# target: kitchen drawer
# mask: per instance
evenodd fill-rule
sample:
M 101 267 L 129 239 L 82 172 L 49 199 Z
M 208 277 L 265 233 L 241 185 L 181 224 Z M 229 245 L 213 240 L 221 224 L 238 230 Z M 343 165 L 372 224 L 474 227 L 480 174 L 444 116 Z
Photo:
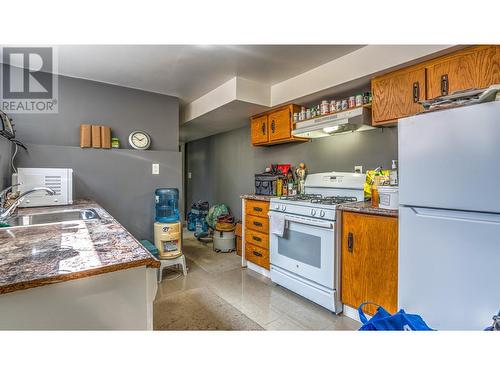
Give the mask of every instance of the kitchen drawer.
M 269 247 L 269 235 L 263 233 L 248 229 L 246 229 L 245 232 L 245 239 L 246 243 L 251 243 L 257 246 L 262 247 L 268 249 Z
M 250 200 L 246 200 L 246 212 L 244 212 L 248 215 L 252 215 L 261 217 L 268 218 L 269 204 L 269 202 L 265 201 Z
M 252 230 L 253 230 L 267 234 L 269 233 L 269 219 L 267 218 L 250 215 L 246 215 L 246 228 Z
M 269 270 L 270 266 L 269 255 L 269 250 L 260 247 L 246 241 L 245 248 L 245 256 L 246 260 L 250 262 L 258 265 Z

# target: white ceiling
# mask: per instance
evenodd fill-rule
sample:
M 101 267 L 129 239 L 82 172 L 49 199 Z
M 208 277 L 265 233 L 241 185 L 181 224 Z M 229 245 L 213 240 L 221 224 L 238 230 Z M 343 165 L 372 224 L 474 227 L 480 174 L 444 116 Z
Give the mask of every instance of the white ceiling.
M 361 48 L 362 45 L 181 45 L 64 45 L 58 47 L 59 59 L 58 74 L 110 83 L 179 97 L 182 103 L 191 102 L 236 76 L 265 84 L 272 85 L 290 78 Z

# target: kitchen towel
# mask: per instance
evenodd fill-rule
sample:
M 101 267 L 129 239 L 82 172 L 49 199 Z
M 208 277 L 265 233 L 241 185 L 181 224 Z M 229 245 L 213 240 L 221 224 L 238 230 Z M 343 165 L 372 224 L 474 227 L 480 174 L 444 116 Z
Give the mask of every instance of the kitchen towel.
M 270 233 L 278 235 L 280 237 L 282 237 L 284 233 L 285 225 L 285 215 L 283 214 L 270 211 L 269 213 L 270 219 Z

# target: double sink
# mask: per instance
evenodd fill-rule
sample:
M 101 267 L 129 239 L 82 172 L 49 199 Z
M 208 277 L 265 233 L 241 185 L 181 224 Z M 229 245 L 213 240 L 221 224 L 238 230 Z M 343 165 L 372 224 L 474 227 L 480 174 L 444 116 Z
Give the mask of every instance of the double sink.
M 7 227 L 14 227 L 34 225 L 42 224 L 57 223 L 67 222 L 67 221 L 100 219 L 100 217 L 94 209 L 78 209 L 74 210 L 70 210 L 58 212 L 44 213 L 25 215 L 20 215 L 7 219 L 3 224 Z

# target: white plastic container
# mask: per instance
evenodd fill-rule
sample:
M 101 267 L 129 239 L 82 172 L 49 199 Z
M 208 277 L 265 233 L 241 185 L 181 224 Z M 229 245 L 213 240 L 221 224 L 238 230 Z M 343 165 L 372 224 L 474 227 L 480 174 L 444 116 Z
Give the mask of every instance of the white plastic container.
M 377 190 L 379 195 L 379 207 L 385 209 L 398 209 L 399 203 L 399 188 L 396 186 L 378 186 Z
M 235 241 L 235 232 L 233 231 L 223 232 L 215 230 L 213 237 L 213 244 L 215 252 L 230 252 L 236 250 Z

